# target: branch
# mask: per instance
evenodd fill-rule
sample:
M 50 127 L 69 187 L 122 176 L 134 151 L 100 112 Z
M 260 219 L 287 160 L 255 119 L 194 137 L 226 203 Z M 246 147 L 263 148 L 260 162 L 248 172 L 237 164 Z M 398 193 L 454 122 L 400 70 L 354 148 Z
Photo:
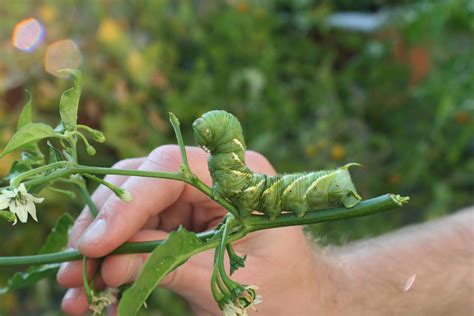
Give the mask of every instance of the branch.
M 249 233 L 260 230 L 281 227 L 318 223 L 322 222 L 346 219 L 366 216 L 403 206 L 410 199 L 407 197 L 403 197 L 393 194 L 386 194 L 369 200 L 362 201 L 352 208 L 347 208 L 343 207 L 331 209 L 309 211 L 302 217 L 298 217 L 293 213 L 282 214 L 274 220 L 270 220 L 266 217 L 262 215 L 252 215 L 245 219 L 245 225 Z
M 260 230 L 273 228 L 306 224 L 311 224 L 328 221 L 366 216 L 372 214 L 400 207 L 409 200 L 407 198 L 392 194 L 388 194 L 364 201 L 352 208 L 340 208 L 307 212 L 304 217 L 299 218 L 292 214 L 282 214 L 276 219 L 272 221 L 261 215 L 253 215 L 245 219 L 245 227 L 237 233 L 229 236 L 229 241 L 236 241 L 238 236 L 242 237 L 248 233 Z M 33 264 L 41 264 L 70 261 L 79 260 L 82 256 L 78 250 L 67 250 L 63 252 L 30 256 L 0 257 L 0 266 L 7 266 Z M 130 242 L 124 244 L 112 252 L 112 254 L 148 253 L 165 241 L 158 239 L 157 241 L 139 242 Z M 204 241 L 208 240 L 216 234 L 216 231 L 212 230 L 206 232 L 198 233 L 197 237 Z M 219 243 L 220 238 L 216 238 L 213 242 Z

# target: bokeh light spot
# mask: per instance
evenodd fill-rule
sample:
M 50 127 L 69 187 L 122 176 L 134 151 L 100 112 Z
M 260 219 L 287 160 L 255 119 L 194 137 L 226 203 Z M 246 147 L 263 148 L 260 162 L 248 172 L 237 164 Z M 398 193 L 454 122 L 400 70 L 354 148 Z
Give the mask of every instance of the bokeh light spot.
M 124 41 L 124 33 L 120 24 L 116 21 L 109 18 L 105 18 L 100 24 L 97 31 L 97 35 L 99 40 L 103 43 L 107 45 L 115 45 L 119 43 Z
M 70 39 L 66 39 L 64 40 L 58 41 L 51 44 L 47 47 L 45 58 L 45 67 L 46 71 L 56 76 L 61 77 L 67 77 L 68 75 L 64 73 L 58 73 L 58 69 L 59 70 L 67 68 L 75 69 L 79 67 L 81 63 L 81 53 L 78 47 L 74 41 Z
M 28 52 L 32 52 L 40 45 L 44 38 L 45 30 L 43 26 L 39 21 L 34 18 L 28 18 L 17 23 L 14 29 L 12 36 L 12 44 L 20 50 Z

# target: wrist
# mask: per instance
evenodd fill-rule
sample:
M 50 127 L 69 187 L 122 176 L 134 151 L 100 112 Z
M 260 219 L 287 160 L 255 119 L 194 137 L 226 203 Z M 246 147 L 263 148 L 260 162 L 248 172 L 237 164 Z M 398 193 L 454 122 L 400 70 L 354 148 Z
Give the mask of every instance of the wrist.
M 318 247 L 313 240 L 308 240 L 304 237 L 302 237 L 299 244 L 302 248 L 297 250 L 298 256 L 292 257 L 292 264 L 285 269 L 279 271 L 279 275 L 275 277 L 275 281 L 272 285 L 262 284 L 262 292 L 264 303 L 258 306 L 258 315 L 327 315 L 340 314 L 336 311 L 340 310 L 339 290 L 344 287 L 340 285 L 347 279 L 341 275 L 342 271 L 342 267 L 334 262 L 333 257 L 326 251 Z

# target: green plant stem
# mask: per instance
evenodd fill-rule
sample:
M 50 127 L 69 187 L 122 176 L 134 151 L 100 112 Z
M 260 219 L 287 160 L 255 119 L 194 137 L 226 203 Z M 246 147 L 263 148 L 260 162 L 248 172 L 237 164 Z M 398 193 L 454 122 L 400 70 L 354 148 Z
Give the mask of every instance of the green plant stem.
M 239 213 L 233 205 L 223 198 L 215 196 L 210 188 L 204 183 L 192 174 L 187 176 L 181 172 L 158 172 L 138 170 L 117 169 L 113 168 L 97 167 L 78 165 L 71 165 L 71 166 L 60 171 L 38 179 L 29 180 L 25 182 L 25 186 L 31 186 L 47 182 L 74 174 L 86 174 L 105 175 L 109 174 L 148 177 L 176 180 L 184 182 L 192 185 L 228 210 L 235 216 Z
M 245 220 L 245 228 L 240 231 L 229 236 L 229 243 L 239 239 L 248 233 L 260 230 L 281 227 L 316 223 L 365 216 L 396 208 L 402 206 L 408 199 L 391 194 L 387 194 L 369 200 L 363 201 L 353 208 L 338 208 L 327 210 L 317 210 L 306 213 L 304 217 L 299 218 L 291 214 L 284 214 L 272 221 L 263 216 L 253 215 Z M 0 266 L 7 266 L 33 264 L 41 264 L 70 261 L 79 260 L 82 256 L 78 250 L 68 250 L 61 252 L 48 254 L 29 256 L 0 257 Z M 163 240 L 140 242 L 132 242 L 124 244 L 111 253 L 115 254 L 142 253 L 149 253 L 156 247 L 163 243 Z M 203 241 L 207 241 L 216 234 L 216 231 L 207 231 L 196 235 Z M 220 238 L 205 243 L 210 246 L 202 251 L 213 248 L 220 243 Z
M 91 304 L 92 302 L 92 291 L 91 287 L 87 278 L 87 259 L 84 255 L 82 264 L 83 268 L 82 275 L 83 279 L 83 283 L 84 291 L 85 291 L 88 303 Z
M 226 288 L 231 292 L 237 285 L 237 283 L 233 281 L 228 277 L 224 267 L 224 257 L 227 243 L 229 242 L 227 240 L 229 232 L 229 226 L 232 225 L 233 219 L 228 217 L 226 221 L 225 220 L 221 241 L 220 239 L 220 244 L 218 248 L 216 248 L 216 257 L 219 274 Z
M 387 194 L 368 200 L 362 201 L 352 208 L 347 208 L 343 207 L 331 209 L 310 211 L 305 214 L 304 217 L 298 217 L 292 213 L 282 214 L 274 220 L 270 220 L 262 215 L 252 215 L 245 219 L 244 225 L 246 226 L 248 232 L 252 232 L 267 229 L 281 227 L 301 225 L 340 220 L 365 216 L 396 208 L 401 206 L 407 202 L 409 198 L 391 194 Z
M 61 162 L 56 162 L 51 164 L 42 166 L 22 173 L 11 180 L 11 185 L 15 187 L 16 187 L 24 180 L 30 177 L 39 173 L 43 172 L 56 168 L 61 168 L 67 165 L 69 163 L 65 161 L 59 161 Z M 43 178 L 42 179 L 38 179 L 38 180 L 42 180 Z
M 75 135 L 71 135 L 70 142 L 71 146 L 72 158 L 73 162 L 76 163 L 78 162 L 77 149 L 77 136 Z
M 98 215 L 98 210 L 90 195 L 84 182 L 79 182 L 77 183 L 76 184 L 78 189 L 84 201 L 89 208 L 90 211 L 94 218 Z
M 110 168 L 98 167 L 84 166 L 75 164 L 65 169 L 50 175 L 37 179 L 26 181 L 25 184 L 27 186 L 31 186 L 44 183 L 60 178 L 68 176 L 72 174 L 83 174 L 85 173 L 99 175 L 113 174 L 118 175 L 125 175 L 134 176 L 151 177 L 169 179 L 181 181 L 188 182 L 186 178 L 179 172 L 156 172 L 137 170 L 131 170 Z
M 88 174 L 84 173 L 83 176 L 99 184 L 101 184 L 105 186 L 111 190 L 112 192 L 118 196 L 120 196 L 120 190 L 124 191 L 123 190 L 109 182 L 108 182 L 101 178 Z
M 85 136 L 81 133 L 77 131 L 75 131 L 70 133 L 74 133 L 74 135 L 77 139 L 81 138 L 84 143 L 86 147 L 89 146 L 91 146 L 89 142 Z

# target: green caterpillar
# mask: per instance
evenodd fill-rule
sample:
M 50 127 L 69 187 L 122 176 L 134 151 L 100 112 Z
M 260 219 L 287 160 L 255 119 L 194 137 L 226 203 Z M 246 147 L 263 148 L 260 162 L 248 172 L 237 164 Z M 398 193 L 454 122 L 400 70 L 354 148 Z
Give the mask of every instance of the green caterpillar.
M 254 172 L 245 165 L 245 155 L 246 147 L 240 123 L 232 114 L 224 111 L 211 111 L 206 113 L 192 124 L 196 141 L 199 146 L 210 153 L 208 165 L 213 182 L 213 191 L 227 199 L 237 207 L 242 217 L 246 217 L 253 211 L 262 212 L 271 219 L 275 219 L 282 211 L 294 212 L 298 217 L 302 216 L 309 210 L 324 209 L 341 206 L 349 208 L 354 206 L 362 199 L 357 193 L 348 171 L 349 167 L 357 164 L 351 163 L 334 170 L 328 170 L 271 176 Z

